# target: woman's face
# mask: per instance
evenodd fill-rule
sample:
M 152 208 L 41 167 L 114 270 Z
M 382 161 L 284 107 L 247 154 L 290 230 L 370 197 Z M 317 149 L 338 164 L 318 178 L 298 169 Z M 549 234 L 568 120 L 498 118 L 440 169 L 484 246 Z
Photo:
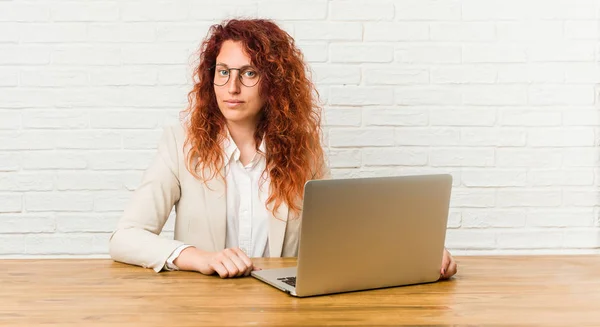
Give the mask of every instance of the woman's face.
M 246 54 L 241 43 L 235 41 L 227 40 L 222 45 L 219 53 L 216 59 L 216 63 L 214 79 L 214 88 L 217 102 L 220 110 L 229 124 L 257 124 L 262 109 L 264 105 L 265 101 L 261 96 L 259 86 L 260 75 L 256 68 L 252 65 L 250 57 Z

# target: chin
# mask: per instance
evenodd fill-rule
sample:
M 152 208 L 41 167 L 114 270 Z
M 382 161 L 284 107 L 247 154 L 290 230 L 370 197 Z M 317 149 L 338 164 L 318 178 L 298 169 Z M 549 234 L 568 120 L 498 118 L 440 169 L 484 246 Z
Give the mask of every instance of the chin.
M 255 119 L 255 115 L 253 115 L 245 111 L 241 110 L 237 110 L 225 109 L 226 110 L 221 110 L 222 113 L 227 122 L 239 123 L 243 123 L 249 121 L 254 121 Z
M 245 114 L 237 112 L 224 112 L 223 114 L 227 122 L 242 123 L 246 121 L 251 121 L 252 119 L 253 118 Z

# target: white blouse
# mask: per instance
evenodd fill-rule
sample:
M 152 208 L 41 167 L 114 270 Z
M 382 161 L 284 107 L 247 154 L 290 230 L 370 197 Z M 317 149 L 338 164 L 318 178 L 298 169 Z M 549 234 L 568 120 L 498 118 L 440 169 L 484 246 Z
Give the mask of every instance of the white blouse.
M 261 198 L 259 190 L 260 187 L 268 191 L 269 183 L 268 176 L 265 172 L 266 180 L 261 184 L 261 176 L 266 167 L 265 148 L 264 139 L 259 147 L 259 151 L 245 167 L 240 160 L 240 151 L 228 132 L 228 136 L 224 141 L 223 148 L 225 152 L 225 173 L 227 193 L 226 206 L 227 211 L 226 232 L 226 248 L 238 247 L 250 257 L 269 257 L 268 240 L 268 225 L 270 213 L 265 206 L 266 198 Z M 182 245 L 174 251 L 168 259 L 165 265 L 165 270 L 177 270 L 178 268 L 173 262 L 183 250 L 192 245 Z M 270 192 L 262 192 L 267 195 Z

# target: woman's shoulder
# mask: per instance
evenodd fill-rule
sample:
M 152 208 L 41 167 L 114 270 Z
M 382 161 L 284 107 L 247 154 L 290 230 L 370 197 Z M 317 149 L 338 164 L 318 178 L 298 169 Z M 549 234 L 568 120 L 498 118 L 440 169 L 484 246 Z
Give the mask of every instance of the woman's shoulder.
M 171 138 L 178 143 L 181 144 L 185 141 L 185 126 L 181 123 L 171 123 L 163 126 L 163 138 L 167 137 Z
M 182 151 L 184 146 L 186 137 L 185 128 L 181 123 L 173 123 L 164 125 L 161 138 L 159 142 L 159 148 L 167 148 L 164 150 L 175 151 Z
M 177 166 L 180 161 L 184 160 L 185 134 L 185 127 L 180 123 L 174 123 L 170 124 L 167 124 L 163 126 L 162 136 L 161 137 L 158 144 L 158 151 L 165 159 L 168 158 L 174 166 Z

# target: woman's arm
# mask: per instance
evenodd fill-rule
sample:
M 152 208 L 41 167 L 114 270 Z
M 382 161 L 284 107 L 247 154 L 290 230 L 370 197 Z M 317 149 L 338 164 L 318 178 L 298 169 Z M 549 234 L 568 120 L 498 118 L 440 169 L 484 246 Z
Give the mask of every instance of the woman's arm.
M 141 183 L 134 193 L 115 231 L 110 238 L 110 255 L 116 261 L 152 268 L 157 272 L 161 271 L 167 259 L 175 249 L 184 243 L 174 240 L 170 240 L 159 236 L 175 203 L 179 200 L 180 193 L 178 159 L 179 151 L 172 128 L 167 126 L 162 135 L 155 158 L 144 174 Z

